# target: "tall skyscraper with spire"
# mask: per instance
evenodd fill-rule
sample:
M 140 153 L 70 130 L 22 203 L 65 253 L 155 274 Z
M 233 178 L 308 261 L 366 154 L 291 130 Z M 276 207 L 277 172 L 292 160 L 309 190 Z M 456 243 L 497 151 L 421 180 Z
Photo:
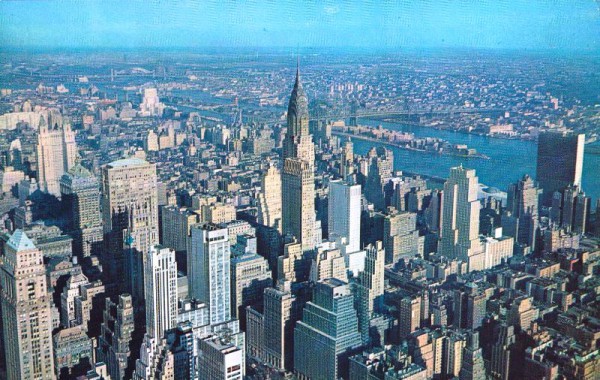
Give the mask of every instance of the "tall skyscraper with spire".
M 314 146 L 309 128 L 308 98 L 302 86 L 298 69 L 296 75 L 296 79 L 289 103 L 287 117 L 287 131 L 283 143 L 282 206 L 282 215 L 283 235 L 293 235 L 301 245 L 304 252 L 314 250 L 315 212 L 314 161 Z

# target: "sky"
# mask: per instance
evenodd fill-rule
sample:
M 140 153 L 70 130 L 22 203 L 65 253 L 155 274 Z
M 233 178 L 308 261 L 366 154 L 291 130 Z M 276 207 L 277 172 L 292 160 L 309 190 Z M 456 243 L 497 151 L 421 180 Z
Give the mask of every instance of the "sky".
M 379 49 L 414 48 L 459 48 L 600 51 L 600 2 L 596 0 L 409 0 L 317 1 L 302 0 L 294 1 L 190 0 L 186 1 L 118 0 L 50 1 L 0 0 L 0 48 L 135 48 L 304 47 Z

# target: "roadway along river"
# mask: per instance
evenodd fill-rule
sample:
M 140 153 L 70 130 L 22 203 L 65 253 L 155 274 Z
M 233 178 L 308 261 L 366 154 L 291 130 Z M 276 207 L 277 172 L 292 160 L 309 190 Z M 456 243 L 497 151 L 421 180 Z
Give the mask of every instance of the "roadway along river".
M 456 166 L 462 163 L 464 167 L 475 168 L 480 182 L 506 191 L 509 184 L 515 182 L 525 174 L 535 177 L 537 152 L 537 143 L 530 141 L 502 139 L 463 133 L 458 133 L 431 128 L 407 125 L 401 123 L 364 119 L 360 119 L 359 124 L 375 126 L 380 125 L 388 129 L 412 132 L 417 137 L 435 137 L 444 139 L 452 143 L 458 143 L 465 144 L 490 157 L 489 160 L 474 158 L 467 158 L 444 155 L 432 155 L 432 154 L 393 148 L 395 169 L 443 177 L 448 177 L 450 167 Z M 595 200 L 600 197 L 600 155 L 587 153 L 584 158 L 583 177 L 582 186 L 587 195 L 592 197 L 592 208 L 595 209 Z M 354 139 L 354 153 L 365 154 L 375 143 Z

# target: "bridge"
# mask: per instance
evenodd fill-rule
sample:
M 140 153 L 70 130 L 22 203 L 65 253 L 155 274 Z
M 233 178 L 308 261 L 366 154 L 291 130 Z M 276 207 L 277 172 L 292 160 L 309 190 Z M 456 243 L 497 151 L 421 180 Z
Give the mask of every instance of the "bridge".
M 422 116 L 425 115 L 437 116 L 463 114 L 496 114 L 505 112 L 505 110 L 500 108 L 483 108 L 461 107 L 451 107 L 442 109 L 424 108 L 418 108 L 414 109 L 408 108 L 384 110 L 360 110 L 343 112 L 335 112 L 323 114 L 312 115 L 309 120 L 318 122 L 321 121 L 330 121 L 350 119 L 351 126 L 358 118 L 400 117 Z M 286 122 L 282 119 L 273 119 L 259 118 L 243 115 L 244 121 L 250 123 L 274 124 Z M 218 112 L 214 109 L 222 107 L 221 106 L 211 107 L 200 107 L 196 105 L 187 103 L 171 103 L 170 106 L 179 106 L 200 111 L 209 111 Z

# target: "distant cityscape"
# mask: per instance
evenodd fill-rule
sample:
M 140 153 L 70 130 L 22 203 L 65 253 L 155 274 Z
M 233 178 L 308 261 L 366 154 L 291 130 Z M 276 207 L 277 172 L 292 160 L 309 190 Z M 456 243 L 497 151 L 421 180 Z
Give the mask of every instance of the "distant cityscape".
M 401 380 L 448 379 L 600 379 L 600 144 L 600 94 L 568 83 L 572 75 L 593 87 L 598 58 L 564 59 L 537 54 L 505 55 L 492 52 L 359 55 L 283 54 L 261 51 L 245 55 L 183 52 L 92 52 L 2 53 L 0 100 L 0 379 L 198 379 Z

